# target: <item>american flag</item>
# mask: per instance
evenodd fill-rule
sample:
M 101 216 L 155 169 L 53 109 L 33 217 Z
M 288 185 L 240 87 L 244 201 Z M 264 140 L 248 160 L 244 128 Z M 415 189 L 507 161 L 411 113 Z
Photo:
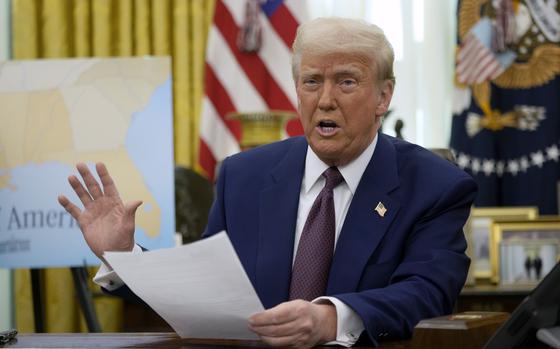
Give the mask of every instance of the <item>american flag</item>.
M 491 43 L 492 39 L 492 24 L 489 18 L 483 18 L 477 23 L 465 37 L 458 54 L 456 70 L 458 81 L 466 85 L 478 84 L 488 80 L 492 80 L 498 76 L 508 67 L 513 63 L 515 56 L 512 51 L 506 51 L 498 53 L 492 51 Z
M 231 112 L 260 112 L 270 110 L 296 111 L 297 101 L 290 65 L 291 47 L 298 25 L 306 19 L 306 3 L 301 0 L 217 0 L 213 24 L 209 32 L 206 60 L 205 94 L 201 116 L 200 131 L 199 165 L 210 179 L 213 179 L 216 163 L 241 150 L 239 144 L 241 134 L 240 125 L 224 116 Z M 298 120 L 288 122 L 286 131 L 289 136 L 303 133 Z M 240 32 L 247 35 L 256 34 L 244 44 Z

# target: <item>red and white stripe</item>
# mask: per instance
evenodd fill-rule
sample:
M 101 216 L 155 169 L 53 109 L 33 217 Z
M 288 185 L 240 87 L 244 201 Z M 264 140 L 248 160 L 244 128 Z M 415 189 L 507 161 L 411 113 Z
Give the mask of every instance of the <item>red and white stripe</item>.
M 456 69 L 458 81 L 465 84 L 477 84 L 497 77 L 504 69 L 496 57 L 476 36 L 471 33 L 469 33 L 465 38 L 457 58 L 458 61 Z
M 227 113 L 236 111 L 249 112 L 272 110 L 296 111 L 297 101 L 290 65 L 291 47 L 298 24 L 306 18 L 305 1 L 299 0 L 285 0 L 269 18 L 262 10 L 259 17 L 262 33 L 262 46 L 257 54 L 247 54 L 240 52 L 237 46 L 237 38 L 238 32 L 244 21 L 246 0 L 217 0 L 214 21 L 209 33 L 206 61 L 206 76 L 205 95 L 201 118 L 199 164 L 209 178 L 213 180 L 216 163 L 228 156 L 240 151 L 239 143 L 241 131 L 237 122 L 224 119 Z M 288 135 L 302 134 L 301 127 L 297 121 L 289 123 L 287 130 Z

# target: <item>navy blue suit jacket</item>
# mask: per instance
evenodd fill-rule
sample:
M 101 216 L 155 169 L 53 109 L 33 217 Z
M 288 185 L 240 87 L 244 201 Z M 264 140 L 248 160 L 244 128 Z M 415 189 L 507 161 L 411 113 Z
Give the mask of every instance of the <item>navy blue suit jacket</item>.
M 380 134 L 376 148 L 353 197 L 335 249 L 326 294 L 336 297 L 348 305 L 360 316 L 373 343 L 380 339 L 409 337 L 414 326 L 421 319 L 450 313 L 467 275 L 469 260 L 464 253 L 466 245 L 462 229 L 476 194 L 476 185 L 472 178 L 449 162 L 418 146 Z M 227 158 L 222 164 L 217 185 L 217 196 L 211 210 L 205 237 L 226 230 L 253 285 L 266 309 L 288 300 L 299 197 L 308 145 L 304 137 L 296 137 L 284 141 L 260 147 Z M 388 210 L 383 218 L 374 209 L 380 201 Z

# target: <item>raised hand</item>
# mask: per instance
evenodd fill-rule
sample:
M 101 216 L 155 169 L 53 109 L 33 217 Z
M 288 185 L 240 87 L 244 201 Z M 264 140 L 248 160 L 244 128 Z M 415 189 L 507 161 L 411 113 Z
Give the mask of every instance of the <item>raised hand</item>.
M 96 163 L 96 170 L 101 180 L 102 188 L 84 163 L 80 163 L 76 166 L 87 188 L 85 188 L 75 175 L 69 176 L 68 181 L 84 206 L 84 211 L 81 210 L 67 198 L 61 194 L 57 200 L 78 223 L 88 245 L 95 255 L 104 261 L 102 254 L 106 251 L 131 251 L 134 246 L 135 213 L 143 201 L 134 201 L 123 204 L 116 187 L 104 164 Z

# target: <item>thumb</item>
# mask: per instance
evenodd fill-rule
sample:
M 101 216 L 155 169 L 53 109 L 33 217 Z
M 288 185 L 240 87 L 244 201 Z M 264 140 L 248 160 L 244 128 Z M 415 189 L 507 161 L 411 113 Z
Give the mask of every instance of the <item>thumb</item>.
M 132 216 L 134 216 L 139 206 L 143 204 L 143 201 L 139 200 L 135 200 L 137 201 L 133 201 L 126 203 L 125 207 L 125 211 L 127 215 Z

